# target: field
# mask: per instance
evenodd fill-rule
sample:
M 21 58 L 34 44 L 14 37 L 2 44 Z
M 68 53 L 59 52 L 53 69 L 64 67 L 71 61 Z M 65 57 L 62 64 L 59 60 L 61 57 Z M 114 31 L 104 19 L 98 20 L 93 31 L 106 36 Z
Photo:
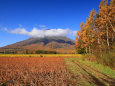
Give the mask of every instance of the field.
M 1 56 L 0 61 L 0 81 L 1 85 L 11 85 L 9 86 L 16 85 L 25 85 L 25 86 L 29 85 L 33 86 L 31 85 L 46 86 L 68 86 L 70 84 L 68 79 L 69 75 L 65 67 L 63 66 L 64 62 L 62 58 L 51 58 L 53 57 L 47 58 L 48 57 L 44 58 L 34 58 L 36 57 L 29 58 L 25 57 L 21 58 L 12 58 L 6 57 L 8 58 L 2 58 Z
M 16 55 L 18 54 L 12 55 L 9 54 L 5 55 L 1 55 L 0 58 L 0 86 L 115 86 L 115 71 L 107 67 L 103 66 L 102 65 L 86 61 L 85 61 L 82 59 L 82 55 L 77 54 L 75 55 L 69 54 L 71 55 L 66 54 L 48 55 L 50 54 L 44 55 L 43 54 L 41 58 L 40 55 L 20 55 L 22 54 Z

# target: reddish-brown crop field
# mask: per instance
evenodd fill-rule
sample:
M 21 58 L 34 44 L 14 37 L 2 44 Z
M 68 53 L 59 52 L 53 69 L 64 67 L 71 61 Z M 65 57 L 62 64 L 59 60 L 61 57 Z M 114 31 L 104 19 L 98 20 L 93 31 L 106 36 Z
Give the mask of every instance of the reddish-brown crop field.
M 0 57 L 0 85 L 4 85 L 11 86 L 13 85 L 18 86 L 22 85 L 27 86 L 69 86 L 70 84 L 69 80 L 68 79 L 69 75 L 64 65 L 64 63 L 63 58 L 57 58 L 59 57 L 54 58 L 50 57 L 43 58 L 31 57 L 25 57 L 21 58 L 15 57 Z

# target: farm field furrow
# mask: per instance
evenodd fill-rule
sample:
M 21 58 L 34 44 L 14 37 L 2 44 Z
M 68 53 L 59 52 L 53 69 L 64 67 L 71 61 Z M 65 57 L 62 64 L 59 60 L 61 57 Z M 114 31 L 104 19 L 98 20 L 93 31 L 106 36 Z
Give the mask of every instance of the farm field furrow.
M 54 58 L 50 57 L 50 58 L 48 57 L 44 58 L 30 57 L 32 58 L 28 57 L 19 58 L 15 57 L 5 57 L 7 58 L 0 57 L 0 85 L 13 86 L 11 85 L 19 86 L 23 86 L 21 85 L 28 86 L 26 85 L 35 86 L 71 86 L 71 82 L 69 80 L 69 74 L 66 69 L 64 65 L 64 63 L 63 58 L 57 58 L 59 57 Z
M 115 86 L 115 79 L 114 74 L 115 74 L 114 70 L 107 70 L 105 66 L 104 68 L 109 72 L 108 74 L 101 71 L 101 70 L 94 68 L 89 65 L 84 61 L 80 60 L 79 56 L 77 57 L 66 58 L 64 57 L 0 57 L 0 86 Z M 101 69 L 103 70 L 102 67 Z

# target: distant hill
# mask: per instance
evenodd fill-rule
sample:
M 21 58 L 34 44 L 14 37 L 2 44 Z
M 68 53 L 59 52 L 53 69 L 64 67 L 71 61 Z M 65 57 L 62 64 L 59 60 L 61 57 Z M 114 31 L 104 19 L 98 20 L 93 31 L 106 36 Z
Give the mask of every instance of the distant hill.
M 26 40 L 15 43 L 1 48 L 4 49 L 18 49 L 16 48 L 21 49 L 36 50 L 45 50 L 52 51 L 56 51 L 60 53 L 69 53 L 70 51 L 70 53 L 75 51 L 74 47 L 75 49 L 75 41 L 69 38 L 60 36 L 61 37 L 51 37 L 37 38 L 30 38 Z

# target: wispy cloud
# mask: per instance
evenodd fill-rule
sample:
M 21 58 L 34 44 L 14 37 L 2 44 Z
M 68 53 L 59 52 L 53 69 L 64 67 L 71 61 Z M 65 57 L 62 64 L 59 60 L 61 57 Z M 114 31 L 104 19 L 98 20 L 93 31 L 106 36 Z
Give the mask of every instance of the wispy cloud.
M 5 29 L 3 30 L 13 34 L 18 34 L 27 35 L 31 37 L 40 37 L 53 36 L 62 36 L 73 35 L 77 32 L 75 31 L 73 31 L 68 28 L 64 29 L 60 28 L 54 29 L 45 29 L 43 28 L 48 28 L 46 26 L 42 25 L 38 26 L 42 28 L 43 29 L 37 29 L 39 28 L 34 27 L 30 32 L 25 29 L 27 28 L 16 28 L 12 30 L 8 30 L 7 28 L 3 28 Z
M 47 27 L 44 25 L 39 25 L 39 27 L 43 28 Z
M 18 24 L 19 28 L 20 27 L 24 26 L 22 24 Z

